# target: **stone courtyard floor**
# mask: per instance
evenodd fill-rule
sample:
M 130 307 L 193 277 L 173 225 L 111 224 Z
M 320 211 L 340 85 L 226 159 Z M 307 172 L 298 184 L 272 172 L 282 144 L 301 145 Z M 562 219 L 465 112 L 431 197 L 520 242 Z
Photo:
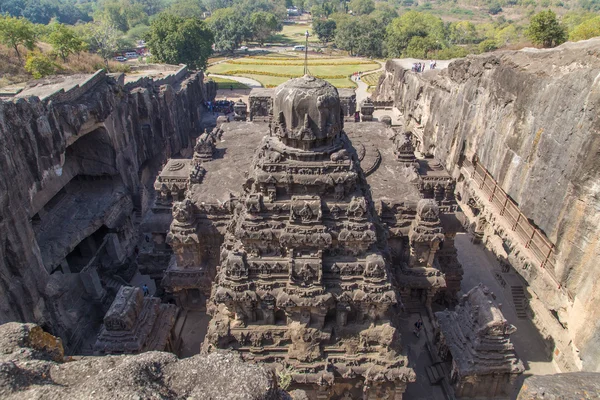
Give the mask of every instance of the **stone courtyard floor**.
M 458 251 L 458 257 L 464 269 L 464 274 L 461 286 L 462 292 L 465 293 L 481 282 L 485 285 L 496 295 L 498 302 L 503 304 L 502 311 L 508 322 L 515 326 L 517 330 L 511 337 L 517 353 L 523 362 L 526 369 L 524 375 L 542 375 L 558 373 L 559 371 L 551 361 L 542 336 L 532 322 L 528 319 L 521 319 L 517 318 L 514 306 L 508 285 L 504 289 L 494 277 L 494 272 L 499 271 L 500 267 L 494 256 L 481 245 L 476 245 L 472 243 L 468 234 L 460 233 L 456 235 L 455 244 Z

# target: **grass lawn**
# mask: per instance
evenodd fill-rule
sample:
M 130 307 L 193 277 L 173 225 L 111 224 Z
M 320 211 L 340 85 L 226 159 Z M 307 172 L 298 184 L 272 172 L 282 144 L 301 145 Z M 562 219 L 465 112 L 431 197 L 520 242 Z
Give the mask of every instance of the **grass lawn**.
M 261 83 L 265 87 L 275 87 L 285 82 L 291 78 L 260 75 L 246 74 L 241 74 L 240 76 L 248 77 L 257 81 Z M 333 85 L 338 88 L 354 88 L 357 86 L 347 78 L 343 78 L 341 79 L 324 79 Z
M 304 69 L 302 65 L 291 65 L 283 63 L 276 65 L 263 65 L 239 64 L 222 63 L 208 67 L 208 72 L 218 74 L 224 74 L 231 73 L 235 71 L 240 71 L 239 75 L 251 74 L 253 70 L 265 73 L 282 74 L 291 74 L 299 76 L 303 75 Z M 309 65 L 310 73 L 316 76 L 326 76 L 341 75 L 348 76 L 357 71 L 367 71 L 379 68 L 379 64 L 374 63 L 370 64 L 361 64 L 339 65 L 335 64 L 336 59 L 332 59 L 330 65 Z M 295 62 L 293 64 L 299 64 Z
M 215 77 L 211 77 L 210 74 L 207 78 L 216 82 L 217 84 L 217 88 L 220 89 L 230 89 L 233 85 L 233 89 L 248 89 L 250 88 L 246 85 L 242 83 L 232 80 L 223 78 Z
M 272 58 L 267 58 L 263 57 L 259 58 L 250 57 L 246 58 L 233 60 L 230 64 L 243 66 L 246 65 L 274 64 L 291 66 L 296 65 L 304 66 L 304 61 L 303 57 L 295 57 L 289 56 L 282 59 Z M 314 56 L 309 56 L 308 65 L 315 65 L 326 64 L 332 66 L 349 65 L 363 65 L 368 67 L 374 64 L 371 60 L 353 58 L 349 57 L 338 57 L 338 58 Z
M 235 63 L 225 62 L 209 67 L 207 72 L 216 74 L 244 76 L 256 80 L 266 87 L 274 87 L 288 80 L 290 76 L 275 76 L 280 74 L 287 75 L 302 76 L 304 72 L 302 58 L 294 58 L 292 54 L 283 59 L 276 57 L 251 57 L 231 60 Z M 347 57 L 337 57 L 309 56 L 309 71 L 313 76 L 332 77 L 324 78 L 338 88 L 356 87 L 357 86 L 346 77 L 357 71 L 368 71 L 378 69 L 380 65 L 365 58 Z M 267 63 L 273 65 L 260 65 Z M 316 65 L 325 63 L 327 65 Z M 243 64 L 234 64 L 238 62 Z
M 312 32 L 312 26 L 308 24 L 283 24 L 283 30 L 267 39 L 267 43 L 297 44 L 305 44 L 305 33 L 307 29 L 310 35 L 309 38 L 309 43 L 318 43 L 318 39 Z

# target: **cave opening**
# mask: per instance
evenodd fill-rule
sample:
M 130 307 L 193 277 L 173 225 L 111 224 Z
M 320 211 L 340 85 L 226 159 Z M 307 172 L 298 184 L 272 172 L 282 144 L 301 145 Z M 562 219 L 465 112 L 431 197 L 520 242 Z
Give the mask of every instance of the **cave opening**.
M 65 258 L 71 273 L 72 272 L 80 272 L 97 254 L 100 249 L 105 237 L 110 231 L 110 229 L 104 225 L 103 225 L 91 235 L 80 242 Z

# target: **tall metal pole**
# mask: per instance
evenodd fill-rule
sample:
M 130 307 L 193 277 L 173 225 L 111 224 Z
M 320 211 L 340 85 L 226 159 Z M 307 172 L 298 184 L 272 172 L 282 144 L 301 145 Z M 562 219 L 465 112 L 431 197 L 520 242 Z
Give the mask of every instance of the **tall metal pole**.
M 304 71 L 304 75 L 309 75 L 308 66 L 307 60 L 308 62 L 308 57 L 307 53 L 308 51 L 308 40 L 309 34 L 308 30 L 306 30 L 305 37 L 305 60 Z

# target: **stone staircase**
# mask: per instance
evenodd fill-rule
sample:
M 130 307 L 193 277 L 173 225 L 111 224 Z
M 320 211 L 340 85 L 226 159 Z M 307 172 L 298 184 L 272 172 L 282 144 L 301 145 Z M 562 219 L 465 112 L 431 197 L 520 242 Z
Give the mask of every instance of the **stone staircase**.
M 521 278 L 513 274 L 503 274 L 504 281 L 506 286 L 510 289 L 510 291 L 517 316 L 520 319 L 524 319 L 528 318 L 527 308 L 528 306 L 528 301 L 525 286 Z
M 513 303 L 515 306 L 515 310 L 518 318 L 523 319 L 529 318 L 528 317 L 526 309 L 527 299 L 525 295 L 525 290 L 523 286 L 510 286 Z
M 429 380 L 432 385 L 438 384 L 445 378 L 449 376 L 449 372 L 446 363 L 442 362 L 439 362 L 426 367 L 426 372 Z

